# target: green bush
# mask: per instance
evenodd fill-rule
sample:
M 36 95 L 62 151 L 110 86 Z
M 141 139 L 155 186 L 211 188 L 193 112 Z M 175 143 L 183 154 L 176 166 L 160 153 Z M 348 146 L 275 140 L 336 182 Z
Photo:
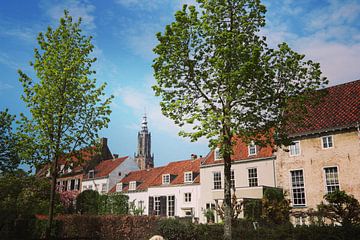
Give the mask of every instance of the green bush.
M 98 192 L 93 190 L 85 190 L 78 195 L 76 199 L 76 211 L 81 214 L 98 214 L 99 210 L 99 208 L 100 196 Z

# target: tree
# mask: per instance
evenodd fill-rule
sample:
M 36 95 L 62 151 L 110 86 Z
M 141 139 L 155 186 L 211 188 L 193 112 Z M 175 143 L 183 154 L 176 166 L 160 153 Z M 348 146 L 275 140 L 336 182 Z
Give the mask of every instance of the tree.
M 162 113 L 180 126 L 187 124 L 192 124 L 192 131 L 181 131 L 180 135 L 195 141 L 202 137 L 208 138 L 212 147 L 219 146 L 224 160 L 224 198 L 225 210 L 224 233 L 225 239 L 231 239 L 231 219 L 233 214 L 231 208 L 230 173 L 232 148 L 235 136 L 248 143 L 253 140 L 256 145 L 269 145 L 273 146 L 290 143 L 284 125 L 292 119 L 294 115 L 285 113 L 295 111 L 301 116 L 307 111 L 305 104 L 315 91 L 327 83 L 326 79 L 321 77 L 320 65 L 311 61 L 304 61 L 304 56 L 295 52 L 285 43 L 278 45 L 278 49 L 272 49 L 267 46 L 265 37 L 260 36 L 259 30 L 265 26 L 265 16 L 266 8 L 257 0 L 196 0 L 199 4 L 200 14 L 194 6 L 185 6 L 175 14 L 175 21 L 166 27 L 164 33 L 157 33 L 159 43 L 154 50 L 156 56 L 153 66 L 157 84 L 153 86 L 156 95 L 162 98 L 161 104 Z
M 70 162 L 71 153 L 82 153 L 78 149 L 94 145 L 98 136 L 98 131 L 109 124 L 110 105 L 112 97 L 104 99 L 104 94 L 105 83 L 98 88 L 96 86 L 96 79 L 91 77 L 96 72 L 91 69 L 91 65 L 95 62 L 96 58 L 89 57 L 94 47 L 91 43 L 92 37 L 83 36 L 80 28 L 81 20 L 74 22 L 68 12 L 64 10 L 64 17 L 60 19 L 60 23 L 57 29 L 48 28 L 46 33 L 39 33 L 37 40 L 40 48 L 35 48 L 35 61 L 30 63 L 34 70 L 39 81 L 34 81 L 19 69 L 19 74 L 24 90 L 23 99 L 30 111 L 31 117 L 22 116 L 20 130 L 26 134 L 22 134 L 22 144 L 28 146 L 23 154 L 30 163 L 37 165 L 47 163 L 51 163 L 50 171 L 51 175 L 51 191 L 48 228 L 47 233 L 48 238 L 51 231 L 56 183 L 59 169 L 58 161 L 66 152 Z M 76 157 L 81 159 L 81 155 Z
M 9 114 L 8 109 L 5 109 L 5 111 L 0 111 L 0 173 L 11 172 L 17 169 L 20 162 L 20 159 L 18 153 L 18 148 L 16 134 L 12 130 L 12 125 L 15 119 L 14 115 Z
M 330 193 L 326 194 L 324 197 L 327 203 L 321 203 L 318 207 L 318 209 L 324 212 L 326 217 L 335 222 L 339 223 L 343 226 L 349 226 L 352 224 L 360 224 L 360 205 L 358 200 L 351 195 L 346 194 L 346 192 L 337 190 L 337 191 Z
M 261 218 L 266 222 L 270 224 L 280 225 L 281 224 L 289 223 L 290 210 L 291 210 L 290 204 L 290 200 L 286 199 L 285 194 L 281 189 L 271 188 L 265 190 L 263 199 L 262 200 L 262 214 Z
M 98 214 L 100 206 L 99 205 L 100 201 L 100 197 L 101 197 L 97 191 L 93 190 L 85 190 L 78 195 L 76 199 L 76 211 L 81 214 Z

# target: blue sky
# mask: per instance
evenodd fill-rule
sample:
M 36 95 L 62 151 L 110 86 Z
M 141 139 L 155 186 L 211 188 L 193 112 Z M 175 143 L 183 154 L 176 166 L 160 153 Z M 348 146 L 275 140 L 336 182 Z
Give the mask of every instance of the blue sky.
M 171 161 L 188 159 L 192 153 L 204 156 L 209 152 L 205 138 L 195 144 L 176 135 L 179 129 L 168 119 L 162 116 L 159 106 L 159 100 L 154 95 L 150 86 L 154 84 L 153 72 L 151 67 L 154 56 L 152 50 L 156 43 L 155 34 L 160 31 L 173 20 L 174 13 L 185 3 L 194 4 L 196 0 L 107 0 L 100 1 L 80 0 L 76 1 L 64 0 L 3 0 L 0 7 L 0 111 L 7 107 L 14 114 L 27 111 L 20 98 L 22 88 L 18 80 L 17 69 L 21 69 L 32 76 L 33 72 L 28 64 L 33 58 L 33 49 L 37 46 L 36 37 L 38 33 L 46 31 L 47 26 L 56 27 L 64 9 L 68 9 L 73 17 L 82 17 L 84 34 L 93 35 L 95 48 L 94 54 L 98 59 L 94 67 L 98 81 L 109 83 L 105 93 L 115 95 L 112 107 L 111 123 L 108 129 L 102 131 L 101 135 L 108 138 L 112 152 L 122 155 L 132 155 L 136 150 L 137 132 L 140 128 L 141 118 L 146 108 L 149 124 L 149 128 L 152 133 L 152 150 L 155 155 L 155 165 L 159 166 Z M 321 63 L 324 76 L 328 77 L 331 85 L 352 81 L 360 78 L 360 0 L 268 0 L 263 2 L 267 7 L 267 25 L 262 31 L 272 47 L 283 41 L 288 42 L 291 47 L 311 59 Z

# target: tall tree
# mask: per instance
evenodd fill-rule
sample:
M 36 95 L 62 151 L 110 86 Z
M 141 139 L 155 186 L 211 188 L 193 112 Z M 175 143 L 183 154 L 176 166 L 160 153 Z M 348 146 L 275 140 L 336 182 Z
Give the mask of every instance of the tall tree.
M 33 163 L 51 163 L 51 190 L 49 216 L 49 222 L 47 232 L 48 238 L 51 231 L 53 216 L 55 189 L 59 169 L 58 162 L 62 155 L 94 144 L 98 138 L 98 131 L 109 124 L 110 105 L 112 97 L 104 99 L 104 84 L 97 88 L 95 78 L 91 77 L 95 72 L 90 67 L 97 59 L 90 56 L 94 48 L 91 42 L 92 37 L 83 36 L 80 27 L 81 19 L 74 23 L 68 11 L 64 11 L 64 17 L 60 19 L 60 24 L 55 30 L 48 26 L 47 33 L 39 33 L 37 40 L 40 48 L 35 48 L 35 60 L 30 63 L 37 75 L 38 81 L 34 81 L 19 69 L 19 74 L 24 90 L 22 98 L 31 112 L 31 118 L 22 115 L 22 122 L 20 129 L 24 132 L 23 143 L 28 146 L 27 151 L 24 155 Z
M 16 135 L 13 131 L 12 126 L 14 122 L 16 116 L 9 114 L 8 109 L 3 110 L 5 111 L 0 111 L 0 174 L 7 172 L 11 172 L 17 169 L 20 162 L 20 159 L 18 153 L 18 147 Z
M 266 7 L 258 0 L 197 0 L 201 14 L 192 6 L 185 6 L 175 14 L 175 21 L 166 27 L 165 32 L 156 34 L 159 42 L 154 51 L 157 55 L 153 66 L 157 83 L 153 88 L 156 95 L 162 97 L 161 106 L 163 114 L 172 119 L 177 125 L 193 124 L 193 131 L 189 132 L 180 131 L 180 135 L 191 138 L 192 142 L 201 137 L 209 138 L 212 147 L 219 146 L 224 160 L 224 201 L 225 205 L 224 234 L 225 239 L 231 239 L 231 219 L 232 215 L 230 174 L 232 147 L 234 143 L 234 135 L 246 142 L 254 141 L 258 145 L 279 145 L 288 140 L 284 125 L 289 121 L 291 114 L 285 114 L 290 106 L 298 112 L 305 112 L 304 101 L 307 101 L 314 91 L 327 83 L 327 79 L 321 77 L 320 65 L 311 61 L 305 61 L 304 56 L 295 52 L 285 43 L 278 45 L 278 49 L 272 49 L 267 46 L 265 37 L 260 36 L 259 32 L 261 28 L 265 26 L 265 17 Z

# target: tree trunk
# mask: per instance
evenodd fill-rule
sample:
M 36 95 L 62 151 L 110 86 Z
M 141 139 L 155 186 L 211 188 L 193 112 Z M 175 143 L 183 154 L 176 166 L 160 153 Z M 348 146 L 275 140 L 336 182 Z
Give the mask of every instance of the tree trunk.
M 49 211 L 48 222 L 46 230 L 46 239 L 50 239 L 51 237 L 51 233 L 53 222 L 54 212 L 54 208 L 56 189 L 57 171 L 57 165 L 58 159 L 56 156 L 55 158 L 52 165 L 51 174 L 51 185 L 50 202 Z
M 224 134 L 223 148 L 224 150 L 223 154 L 224 164 L 224 239 L 227 240 L 231 240 L 232 238 L 232 221 L 233 211 L 231 201 L 231 158 L 232 148 L 231 137 L 229 129 L 225 129 Z

